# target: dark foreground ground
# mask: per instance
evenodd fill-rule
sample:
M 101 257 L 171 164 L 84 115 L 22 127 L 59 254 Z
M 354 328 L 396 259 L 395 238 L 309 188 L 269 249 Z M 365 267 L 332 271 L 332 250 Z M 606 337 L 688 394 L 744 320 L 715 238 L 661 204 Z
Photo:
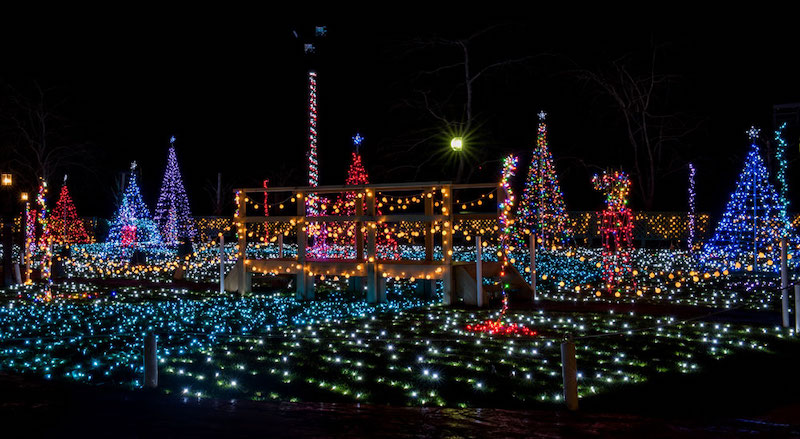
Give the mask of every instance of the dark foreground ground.
M 580 411 L 575 413 L 548 407 L 532 410 L 417 408 L 315 403 L 276 403 L 186 398 L 145 391 L 125 391 L 68 383 L 44 382 L 35 378 L 0 373 L 0 438 L 26 437 L 205 438 L 232 437 L 427 437 L 636 438 L 800 437 L 800 394 L 798 352 L 774 354 L 757 354 L 735 357 L 707 366 L 703 372 L 690 375 L 666 376 L 641 385 L 624 387 L 600 397 L 584 400 Z

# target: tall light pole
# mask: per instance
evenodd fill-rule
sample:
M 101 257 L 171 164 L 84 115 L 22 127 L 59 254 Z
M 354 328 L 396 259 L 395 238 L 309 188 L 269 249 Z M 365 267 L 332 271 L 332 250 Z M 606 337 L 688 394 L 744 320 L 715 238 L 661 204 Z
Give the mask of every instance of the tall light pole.
M 0 198 L 2 198 L 2 235 L 3 257 L 3 287 L 7 287 L 14 284 L 14 280 L 12 270 L 12 257 L 13 239 L 12 235 L 13 217 L 13 204 L 12 195 L 13 177 L 11 173 L 5 173 L 0 174 Z

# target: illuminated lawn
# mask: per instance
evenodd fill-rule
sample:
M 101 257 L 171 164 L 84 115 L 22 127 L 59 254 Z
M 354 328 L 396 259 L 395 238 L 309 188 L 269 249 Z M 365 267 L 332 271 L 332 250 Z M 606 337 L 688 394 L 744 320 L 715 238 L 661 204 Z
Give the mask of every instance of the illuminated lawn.
M 505 322 L 520 324 L 538 332 L 537 336 L 494 336 L 466 331 L 464 326 L 495 317 L 496 312 L 451 309 L 407 297 L 376 307 L 348 300 L 337 293 L 309 304 L 280 294 L 239 299 L 218 297 L 199 299 L 189 292 L 119 290 L 101 300 L 58 300 L 45 304 L 9 299 L 0 310 L 0 367 L 5 371 L 25 372 L 53 379 L 72 379 L 82 382 L 136 388 L 142 384 L 142 335 L 150 329 L 159 334 L 160 388 L 166 392 L 203 397 L 375 403 L 379 404 L 501 407 L 556 402 L 561 398 L 560 338 L 568 332 L 574 335 L 578 352 L 579 392 L 582 397 L 603 393 L 625 383 L 637 383 L 664 372 L 688 373 L 702 369 L 709 361 L 745 351 L 768 351 L 772 342 L 789 334 L 783 329 L 697 321 L 681 323 L 671 317 L 609 313 L 566 313 L 535 311 L 509 311 Z

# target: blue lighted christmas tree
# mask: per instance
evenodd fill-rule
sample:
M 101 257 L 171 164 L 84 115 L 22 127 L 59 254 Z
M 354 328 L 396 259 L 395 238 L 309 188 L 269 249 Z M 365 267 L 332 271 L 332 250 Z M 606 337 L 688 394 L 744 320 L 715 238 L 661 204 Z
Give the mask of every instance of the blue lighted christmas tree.
M 192 218 L 187 197 L 182 180 L 178 164 L 174 145 L 175 137 L 171 136 L 167 165 L 162 183 L 160 194 L 155 211 L 154 219 L 166 244 L 175 244 L 182 238 L 194 239 L 196 233 L 194 222 Z
M 746 159 L 744 168 L 713 236 L 704 246 L 700 259 L 712 266 L 740 269 L 763 271 L 775 271 L 779 269 L 780 247 L 781 236 L 787 228 L 788 218 L 785 212 L 785 206 L 777 192 L 770 182 L 768 170 L 759 154 L 756 139 L 760 131 L 753 127 L 748 131 L 751 141 L 751 147 Z M 797 237 L 792 231 L 788 237 L 790 243 L 797 244 Z
M 136 162 L 133 162 L 127 188 L 124 193 L 122 200 L 112 222 L 106 242 L 128 247 L 139 244 L 152 245 L 157 245 L 162 243 L 160 234 L 157 225 L 150 217 L 149 211 L 142 198 L 135 173 Z

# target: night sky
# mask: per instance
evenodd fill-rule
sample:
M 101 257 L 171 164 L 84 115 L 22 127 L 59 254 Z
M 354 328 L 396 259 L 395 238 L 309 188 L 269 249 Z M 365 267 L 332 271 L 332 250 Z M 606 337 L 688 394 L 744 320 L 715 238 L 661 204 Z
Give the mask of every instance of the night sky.
M 745 131 L 755 123 L 771 134 L 773 105 L 800 101 L 800 69 L 796 62 L 796 29 L 778 11 L 725 16 L 709 13 L 690 17 L 676 11 L 641 11 L 641 20 L 610 13 L 577 17 L 561 12 L 519 20 L 483 18 L 410 20 L 379 18 L 309 20 L 304 16 L 276 18 L 249 11 L 208 11 L 189 16 L 138 12 L 128 19 L 48 19 L 31 28 L 19 23 L 4 27 L 1 42 L 0 84 L 24 91 L 37 81 L 55 101 L 63 102 L 56 111 L 70 123 L 72 140 L 90 145 L 84 169 L 70 169 L 70 186 L 80 214 L 109 217 L 114 209 L 111 188 L 115 174 L 127 170 L 132 159 L 140 164 L 144 200 L 152 207 L 157 198 L 171 134 L 177 136 L 177 153 L 194 213 L 211 214 L 211 198 L 205 189 L 221 171 L 228 186 L 259 186 L 265 177 L 286 185 L 304 184 L 307 146 L 307 70 L 313 67 L 318 73 L 321 184 L 343 184 L 355 131 L 367 137 L 362 151 L 373 182 L 402 181 L 412 176 L 391 169 L 401 163 L 393 153 L 414 133 L 437 128 L 422 110 L 404 106 L 420 86 L 417 73 L 449 63 L 457 54 L 452 48 L 420 49 L 419 42 L 433 37 L 461 39 L 492 25 L 497 25 L 473 44 L 475 66 L 531 55 L 528 61 L 493 71 L 475 84 L 475 108 L 481 123 L 470 146 L 488 150 L 498 159 L 511 151 L 521 154 L 524 174 L 531 145 L 535 145 L 537 112 L 548 111 L 550 142 L 569 210 L 595 210 L 603 207 L 600 195 L 591 190 L 590 177 L 596 171 L 575 160 L 604 167 L 625 165 L 629 148 L 609 103 L 568 73 L 577 68 L 592 68 L 627 53 L 641 53 L 658 44 L 660 70 L 678 76 L 671 95 L 673 108 L 697 128 L 685 139 L 684 158 L 697 164 L 698 210 L 719 214 L 728 198 L 748 147 Z M 665 178 L 657 197 L 657 210 L 686 210 L 686 171 Z M 445 162 L 433 160 L 417 176 L 417 181 L 450 180 L 456 171 Z M 402 158 L 411 164 L 447 150 L 445 141 L 431 141 Z M 315 25 L 327 25 L 328 35 L 317 41 L 318 54 L 304 55 L 303 43 L 311 39 Z M 496 181 L 500 168 L 496 161 L 473 173 L 472 181 Z M 424 84 L 439 90 L 451 90 L 457 79 L 442 76 Z M 790 137 L 790 158 L 798 157 L 798 137 Z M 800 184 L 794 162 L 789 171 L 792 188 Z

